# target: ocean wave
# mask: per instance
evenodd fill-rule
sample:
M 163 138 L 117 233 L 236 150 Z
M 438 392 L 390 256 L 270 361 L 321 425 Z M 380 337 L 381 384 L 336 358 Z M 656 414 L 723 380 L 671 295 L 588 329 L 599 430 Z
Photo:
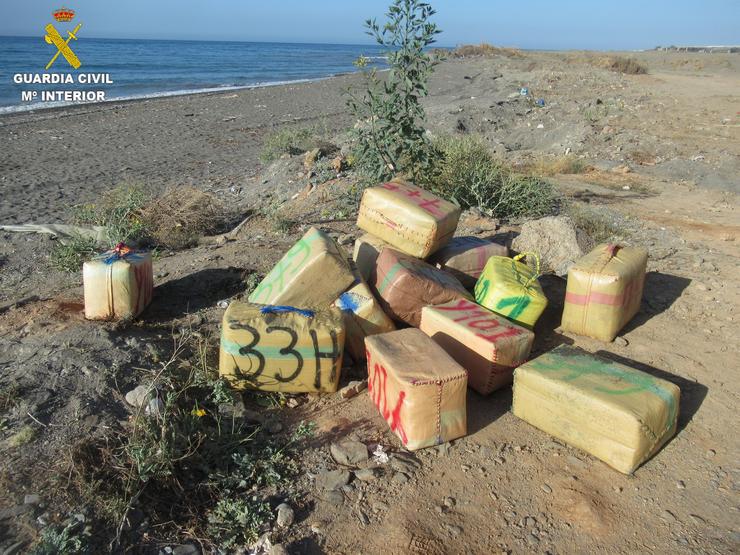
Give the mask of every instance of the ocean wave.
M 103 102 L 67 102 L 63 101 L 41 102 L 0 107 L 0 115 L 67 107 L 132 101 L 197 94 L 201 94 L 260 88 L 275 86 L 317 82 L 337 76 L 333 74 L 323 77 L 259 82 L 247 85 L 226 84 L 202 88 L 174 90 L 106 97 Z

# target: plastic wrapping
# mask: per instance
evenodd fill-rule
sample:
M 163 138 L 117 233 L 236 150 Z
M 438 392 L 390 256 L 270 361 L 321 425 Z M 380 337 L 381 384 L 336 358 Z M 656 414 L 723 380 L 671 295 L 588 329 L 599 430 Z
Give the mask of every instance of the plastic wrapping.
M 421 311 L 424 306 L 440 304 L 457 299 L 471 299 L 470 295 L 455 277 L 430 265 L 423 261 L 390 248 L 384 248 L 378 258 L 375 272 L 372 281 L 374 288 L 378 293 L 381 304 L 386 313 L 392 317 L 418 328 L 421 318 Z
M 97 320 L 112 320 L 136 317 L 146 308 L 151 301 L 153 292 L 153 271 L 150 253 L 130 249 L 124 245 L 119 245 L 114 249 L 97 256 L 83 265 L 83 278 L 85 313 L 85 318 Z
M 453 237 L 460 215 L 459 207 L 413 184 L 399 180 L 366 189 L 363 195 L 359 209 L 357 224 L 360 228 L 388 243 L 400 251 L 419 258 L 425 258 L 446 244 Z
M 368 375 L 368 394 L 392 430 L 400 439 L 406 449 L 415 450 L 443 443 L 463 436 L 467 433 L 466 402 L 467 373 L 444 350 L 421 331 L 411 328 L 366 338 Z
M 380 252 L 383 248 L 391 245 L 380 239 L 370 234 L 365 234 L 355 240 L 353 255 L 353 259 L 359 272 L 366 281 L 370 280 Z
M 597 357 L 577 348 L 563 345 L 519 367 L 514 375 L 513 413 L 520 418 L 554 436 L 597 457 L 620 472 L 629 474 L 661 448 L 676 432 L 680 391 L 675 384 L 620 364 Z
M 364 341 L 365 337 L 380 333 L 384 333 L 395 330 L 395 326 L 390 318 L 386 314 L 357 269 L 353 268 L 355 283 L 335 301 L 334 305 L 345 314 L 346 348 L 355 360 L 359 361 L 364 359 L 365 353 L 365 346 Z
M 528 359 L 534 339 L 534 333 L 482 307 L 471 301 L 462 299 L 435 306 L 423 307 L 420 330 L 428 335 L 468 372 L 468 385 L 481 394 L 486 395 L 512 382 L 513 370 Z
M 566 331 L 595 338 L 604 341 L 612 341 L 629 320 L 639 311 L 643 291 L 647 261 L 647 251 L 641 248 L 624 247 L 604 244 L 597 247 L 569 269 L 565 302 L 562 319 L 562 328 Z
M 325 307 L 331 305 L 343 291 L 352 285 L 355 279 L 345 255 L 330 237 L 312 226 L 306 233 L 283 257 L 250 295 L 248 299 L 252 303 L 281 304 L 300 307 Z
M 537 256 L 530 253 L 524 253 L 513 258 L 494 256 L 489 259 L 475 287 L 475 296 L 476 302 L 486 308 L 504 316 L 521 325 L 532 328 L 547 306 L 547 299 L 538 280 L 539 274 L 539 262 Z M 537 269 L 533 269 L 519 260 L 528 254 L 537 260 Z
M 472 236 L 453 237 L 447 245 L 436 252 L 429 258 L 428 262 L 454 275 L 465 287 L 472 289 L 480 276 L 490 256 L 508 256 L 508 247 Z
M 321 310 L 303 310 L 286 306 L 260 305 L 235 301 L 229 305 L 224 315 L 220 347 L 219 373 L 234 387 L 295 393 L 310 392 L 335 392 L 339 383 L 345 336 L 342 312 L 334 307 Z

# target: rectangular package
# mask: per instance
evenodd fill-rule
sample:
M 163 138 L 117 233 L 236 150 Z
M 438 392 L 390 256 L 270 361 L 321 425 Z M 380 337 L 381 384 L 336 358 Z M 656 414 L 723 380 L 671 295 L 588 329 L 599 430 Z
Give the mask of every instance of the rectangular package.
M 357 224 L 360 228 L 388 243 L 398 250 L 419 258 L 425 258 L 445 245 L 453 237 L 461 212 L 459 207 L 415 185 L 401 180 L 397 180 L 374 187 L 365 190 L 360 205 Z
M 421 319 L 421 311 L 424 306 L 440 304 L 457 299 L 471 299 L 470 295 L 455 277 L 430 265 L 423 261 L 390 248 L 384 248 L 378 259 L 372 283 L 379 295 L 379 299 L 384 310 L 392 317 L 417 328 Z
M 398 436 L 406 449 L 415 450 L 440 444 L 464 436 L 467 432 L 466 403 L 467 373 L 444 350 L 421 331 L 411 328 L 400 330 L 366 338 L 368 376 L 368 394 L 394 433 Z
M 675 384 L 621 364 L 595 356 L 575 347 L 562 345 L 519 367 L 514 374 L 513 414 L 547 433 L 589 453 L 621 472 L 629 474 L 659 450 L 676 432 L 680 391 Z
M 354 261 L 363 278 L 367 281 L 371 280 L 372 273 L 375 267 L 378 256 L 383 248 L 391 245 L 380 239 L 370 234 L 364 234 L 355 241 L 353 256 Z
M 354 284 L 335 301 L 334 306 L 338 307 L 345 314 L 346 348 L 356 361 L 363 361 L 365 356 L 365 337 L 395 330 L 395 326 L 390 318 L 386 314 L 357 269 L 353 268 L 356 280 Z
M 529 355 L 534 339 L 534 333 L 468 300 L 462 299 L 438 305 L 423 307 L 420 330 L 428 335 L 468 372 L 468 385 L 481 394 L 486 395 L 502 387 L 511 383 L 514 369 L 525 361 Z
M 153 270 L 150 252 L 136 251 L 123 245 L 119 245 L 114 249 L 97 256 L 83 265 L 83 278 L 85 318 L 96 320 L 115 320 L 135 317 L 143 311 L 151 301 L 153 293 Z
M 534 270 L 519 260 L 529 253 L 524 253 L 512 258 L 498 256 L 490 257 L 475 287 L 475 299 L 477 303 L 486 308 L 504 316 L 517 323 L 529 328 L 533 327 L 547 306 L 547 299 L 538 280 L 539 270 Z
M 573 265 L 569 270 L 562 322 L 563 330 L 609 342 L 613 340 L 619 332 L 639 310 L 644 286 L 647 261 L 647 251 L 641 248 L 623 247 L 616 245 L 600 245 Z
M 472 236 L 462 236 L 453 238 L 447 245 L 436 252 L 429 258 L 428 262 L 454 275 L 466 287 L 472 289 L 480 276 L 489 258 L 493 256 L 508 256 L 508 250 L 506 246 Z
M 248 299 L 251 303 L 274 304 L 282 304 L 301 307 L 323 307 L 331 305 L 342 292 L 352 285 L 355 279 L 345 255 L 330 236 L 312 226 L 304 235 L 283 257 L 250 295 Z
M 321 310 L 306 310 L 284 306 L 262 305 L 233 301 L 224 313 L 220 349 L 219 372 L 234 388 L 242 389 L 246 388 L 294 393 L 311 392 L 333 392 L 337 390 L 340 375 L 345 336 L 343 317 L 340 310 L 334 307 Z

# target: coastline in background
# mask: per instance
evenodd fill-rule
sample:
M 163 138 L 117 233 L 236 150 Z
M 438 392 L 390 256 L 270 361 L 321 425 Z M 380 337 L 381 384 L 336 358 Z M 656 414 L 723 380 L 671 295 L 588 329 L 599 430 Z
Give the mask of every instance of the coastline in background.
M 110 74 L 113 85 L 33 85 L 33 90 L 105 90 L 107 101 L 168 96 L 310 81 L 356 71 L 353 63 L 359 56 L 366 56 L 379 68 L 385 64 L 380 47 L 375 45 L 342 45 L 234 42 L 177 41 L 81 38 L 73 47 L 83 65 L 77 72 Z M 17 73 L 44 73 L 44 67 L 53 53 L 42 37 L 0 37 L 0 114 L 69 105 L 64 102 L 21 102 L 21 91 L 29 89 L 29 85 L 15 84 L 12 76 Z M 50 73 L 75 73 L 61 58 Z

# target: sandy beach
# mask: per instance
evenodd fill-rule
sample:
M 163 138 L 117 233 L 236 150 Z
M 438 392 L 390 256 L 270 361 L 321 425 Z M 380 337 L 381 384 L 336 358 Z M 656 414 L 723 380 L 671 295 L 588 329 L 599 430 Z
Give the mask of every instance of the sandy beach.
M 559 327 L 566 281 L 550 274 L 541 280 L 551 304 L 537 326 L 533 357 L 563 343 L 611 354 L 656 375 L 669 376 L 682 388 L 678 435 L 634 476 L 620 475 L 597 460 L 534 429 L 512 415 L 510 388 L 486 397 L 471 393 L 468 403 L 469 435 L 446 448 L 420 450 L 416 462 L 397 463 L 384 479 L 354 483 L 337 499 L 314 490 L 314 477 L 332 467 L 328 444 L 348 436 L 397 450 L 397 441 L 366 397 L 301 396 L 294 406 L 277 403 L 263 410 L 287 428 L 307 419 L 316 423 L 317 435 L 302 454 L 301 473 L 288 490 L 297 507 L 296 524 L 281 537 L 294 553 L 575 553 L 618 552 L 729 553 L 738 547 L 736 496 L 738 486 L 736 416 L 739 386 L 735 345 L 738 335 L 740 213 L 737 194 L 740 190 L 740 55 L 672 52 L 629 53 L 649 68 L 646 75 L 625 75 L 599 67 L 600 52 L 521 52 L 514 55 L 446 60 L 436 68 L 425 104 L 431 134 L 480 135 L 503 162 L 523 171 L 568 155 L 577 157 L 588 169 L 580 173 L 547 175 L 564 201 L 603 210 L 629 241 L 650 250 L 645 296 L 641 311 L 614 345 L 562 333 Z M 221 198 L 236 220 L 278 202 L 292 220 L 282 229 L 260 212 L 233 236 L 181 250 L 163 249 L 155 260 L 155 299 L 145 314 L 128 328 L 83 319 L 81 276 L 56 270 L 48 259 L 55 242 L 50 236 L 0 232 L 0 386 L 16 392 L 2 420 L 2 509 L 15 510 L 26 493 L 39 493 L 53 500 L 60 515 L 78 501 L 49 476 L 68 476 L 72 447 L 82 440 L 99 441 L 130 417 L 124 398 L 171 349 L 174 333 L 194 330 L 216 346 L 225 301 L 243 297 L 247 280 L 266 273 L 311 224 L 321 227 L 348 250 L 360 234 L 346 200 L 354 190 L 345 175 L 313 184 L 301 153 L 266 164 L 259 160 L 265 139 L 280 128 L 310 126 L 340 146 L 354 122 L 346 108 L 344 89 L 361 81 L 357 74 L 314 82 L 207 94 L 82 106 L 0 116 L 0 224 L 70 223 L 73 205 L 95 201 L 104 192 L 123 183 L 140 183 L 154 192 L 189 185 Z M 501 221 L 467 210 L 457 232 L 509 242 L 520 232 L 522 221 Z M 0 539 L 29 541 L 31 525 L 2 523 Z M 10 449 L 7 439 L 29 425 L 35 434 L 29 443 Z M 341 382 L 368 377 L 364 369 L 347 365 Z

